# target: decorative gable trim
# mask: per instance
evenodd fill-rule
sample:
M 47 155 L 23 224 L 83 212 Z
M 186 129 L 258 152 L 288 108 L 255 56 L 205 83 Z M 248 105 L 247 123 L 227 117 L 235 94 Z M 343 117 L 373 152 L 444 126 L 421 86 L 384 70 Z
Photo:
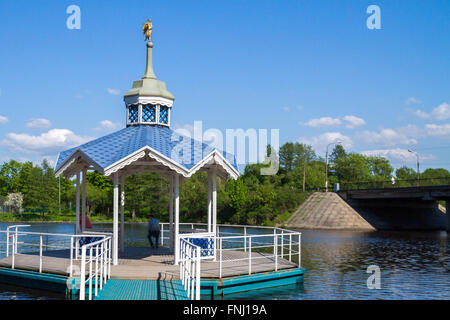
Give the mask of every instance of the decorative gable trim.
M 95 169 L 96 170 L 101 173 L 103 173 L 103 168 L 96 162 L 80 149 L 76 149 L 70 156 L 66 158 L 62 164 L 57 169 L 55 173 L 56 176 L 63 174 L 66 176 L 71 176 L 73 175 L 72 170 L 69 169 L 75 164 L 76 160 L 80 158 Z
M 146 155 L 174 171 L 186 177 L 187 177 L 189 172 L 186 168 L 169 158 L 150 147 L 146 146 L 128 156 L 105 168 L 104 176 L 108 176 L 120 170 L 138 160 L 142 158 Z
M 231 165 L 229 161 L 226 160 L 220 152 L 215 149 L 207 156 L 195 165 L 189 172 L 188 178 L 189 177 L 190 177 L 197 172 L 206 165 L 211 163 L 211 162 L 216 164 L 220 166 L 232 179 L 236 180 L 239 176 L 239 172 Z

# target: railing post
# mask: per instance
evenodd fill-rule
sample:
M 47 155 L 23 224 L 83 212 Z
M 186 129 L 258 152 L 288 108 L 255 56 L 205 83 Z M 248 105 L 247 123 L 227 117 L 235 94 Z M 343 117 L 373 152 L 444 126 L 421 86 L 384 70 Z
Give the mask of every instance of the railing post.
M 105 246 L 104 250 L 103 259 L 103 275 L 102 280 L 103 284 L 106 284 L 107 278 L 107 266 L 108 260 L 107 262 L 108 256 L 108 241 L 110 240 L 106 240 L 104 246 Z
M 85 278 L 86 258 L 86 248 L 84 245 L 81 249 L 82 253 L 81 254 L 81 261 L 80 280 L 80 290 L 79 299 L 81 300 L 85 300 Z
M 285 258 L 284 257 L 284 233 L 282 229 L 281 234 L 281 259 Z
M 100 246 L 101 248 L 100 253 L 101 251 L 100 260 L 100 290 L 102 290 L 103 286 L 103 271 L 104 253 L 104 242 L 102 242 Z
M 90 254 L 89 261 L 89 300 L 92 300 L 92 247 L 90 247 L 90 251 L 89 256 Z
M 164 224 L 161 224 L 161 239 L 160 243 L 162 247 L 163 246 L 164 232 Z
M 71 235 L 70 240 L 70 277 L 74 276 L 73 275 L 73 239 L 74 239 Z M 41 247 L 42 245 L 42 235 L 41 237 Z
M 13 233 L 12 238 L 12 256 L 11 269 L 14 269 L 15 265 L 15 253 L 14 248 L 15 236 Z
M 218 239 L 217 234 L 214 234 L 214 242 L 213 257 L 213 261 L 217 261 L 217 244 L 218 246 L 217 242 L 219 238 L 219 242 L 221 238 L 219 237 Z
M 18 254 L 17 253 L 17 249 L 18 233 L 18 228 L 16 225 L 15 230 L 15 240 L 14 253 Z
M 244 226 L 244 252 L 248 251 L 247 250 L 247 228 L 248 227 Z
M 42 235 L 40 235 L 40 251 L 39 258 L 40 256 L 39 267 L 39 273 L 42 273 L 42 245 L 43 247 Z M 70 270 L 70 275 L 71 273 L 71 268 Z
M 292 247 L 292 233 L 289 233 L 289 260 L 291 263 L 291 259 L 292 253 L 291 255 Z
M 9 232 L 9 228 L 7 228 L 7 230 L 6 237 L 7 235 L 6 244 L 6 255 L 8 258 L 9 254 L 9 237 L 10 239 Z
M 251 255 L 252 241 L 251 237 L 248 238 L 248 242 L 249 246 L 248 249 L 249 257 L 248 255 L 249 265 L 249 275 L 251 275 L 251 266 L 252 268 L 251 264 L 252 260 L 251 262 Z
M 183 270 L 183 264 L 182 262 L 183 258 L 181 254 L 182 254 L 183 250 L 182 251 L 182 246 L 184 245 L 182 241 L 180 241 L 180 247 L 179 245 L 180 253 L 179 255 L 180 259 L 180 263 L 179 261 L 180 267 L 180 278 L 182 281 L 182 285 L 184 285 Z
M 221 280 L 222 276 L 222 238 L 219 238 L 219 277 Z
M 298 239 L 298 267 L 301 268 L 301 235 L 299 232 Z
M 274 238 L 274 249 L 275 265 L 275 271 L 279 270 L 278 269 L 278 238 L 277 234 Z
M 112 238 L 109 238 L 108 243 L 108 280 L 110 279 L 111 275 L 111 250 L 112 246 L 111 244 Z
M 75 260 L 78 260 L 79 256 L 79 241 L 78 237 L 74 237 L 75 239 Z
M 98 294 L 98 257 L 98 249 L 99 245 L 97 244 L 95 247 L 95 296 L 99 295 Z
M 191 270 L 190 270 L 191 268 L 192 250 L 192 246 L 189 246 L 188 249 L 188 257 L 191 258 L 191 259 L 187 259 L 186 264 L 187 262 L 187 295 L 189 298 L 190 294 L 190 290 L 191 286 L 190 287 Z
M 197 247 L 197 252 L 196 271 L 196 300 L 200 300 L 200 289 L 201 273 L 200 266 L 201 260 L 200 251 L 200 247 Z

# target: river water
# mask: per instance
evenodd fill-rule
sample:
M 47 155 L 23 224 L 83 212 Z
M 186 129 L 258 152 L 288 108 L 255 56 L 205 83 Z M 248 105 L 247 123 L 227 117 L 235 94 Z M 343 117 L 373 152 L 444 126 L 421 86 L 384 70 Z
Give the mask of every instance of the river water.
M 292 285 L 225 296 L 226 299 L 339 299 L 450 299 L 450 236 L 445 232 L 363 232 L 300 230 L 302 234 L 302 266 L 307 269 L 303 285 Z M 9 299 L 64 299 L 64 296 L 47 292 L 8 286 L 0 284 L 0 300 Z M 125 245 L 134 246 L 147 245 L 145 224 L 127 224 Z M 44 224 L 33 224 L 29 230 L 42 232 L 73 233 L 73 224 L 46 223 Z M 380 289 L 369 289 L 367 285 L 368 278 L 374 273 L 367 273 L 369 266 L 377 266 L 380 271 Z M 0 224 L 0 230 L 5 230 L 7 224 Z

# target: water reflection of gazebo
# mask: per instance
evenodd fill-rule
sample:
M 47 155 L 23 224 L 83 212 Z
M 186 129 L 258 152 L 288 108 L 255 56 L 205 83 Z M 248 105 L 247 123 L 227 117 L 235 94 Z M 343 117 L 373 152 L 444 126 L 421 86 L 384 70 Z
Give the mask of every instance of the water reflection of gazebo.
M 164 82 L 157 80 L 152 64 L 152 51 L 153 45 L 150 40 L 147 44 L 147 63 L 145 73 L 141 80 L 134 81 L 133 86 L 124 96 L 126 108 L 126 128 L 60 153 L 56 167 L 56 175 L 62 174 L 68 178 L 76 176 L 76 233 L 86 232 L 86 171 L 95 170 L 103 175 L 111 178 L 113 182 L 113 239 L 112 252 L 113 264 L 117 266 L 119 249 L 124 251 L 124 231 L 125 177 L 140 172 L 155 172 L 169 180 L 169 230 L 170 246 L 175 256 L 175 265 L 179 260 L 179 241 L 176 241 L 180 235 L 179 194 L 180 182 L 198 172 L 203 171 L 208 172 L 208 203 L 207 233 L 202 233 L 202 237 L 212 239 L 216 235 L 217 209 L 217 190 L 216 185 L 217 177 L 224 179 L 237 178 L 239 174 L 234 158 L 220 151 L 189 137 L 180 135 L 169 128 L 174 97 L 167 89 Z M 82 225 L 79 224 L 81 214 Z

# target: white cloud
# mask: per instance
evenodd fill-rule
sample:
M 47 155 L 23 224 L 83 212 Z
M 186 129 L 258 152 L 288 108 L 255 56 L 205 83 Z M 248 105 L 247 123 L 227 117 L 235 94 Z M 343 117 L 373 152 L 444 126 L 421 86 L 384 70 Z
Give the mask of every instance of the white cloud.
M 68 129 L 50 129 L 48 132 L 35 136 L 24 133 L 23 134 L 11 133 L 7 134 L 5 139 L 0 143 L 15 151 L 27 153 L 34 153 L 44 155 L 55 154 L 66 149 L 71 148 L 91 140 L 91 138 L 78 136 Z
M 414 126 L 409 126 L 404 128 L 394 129 L 383 129 L 379 132 L 371 131 L 365 131 L 357 135 L 357 138 L 361 140 L 367 144 L 387 146 L 402 145 L 411 145 L 416 144 L 419 142 L 414 138 L 417 134 L 418 129 Z
M 338 126 L 342 123 L 340 119 L 336 118 L 326 117 L 320 117 L 322 118 L 314 119 L 310 119 L 308 122 L 299 124 L 312 127 L 329 127 Z
M 114 95 L 118 95 L 120 94 L 120 90 L 118 89 L 114 89 L 108 88 L 107 91 L 109 94 Z
M 318 136 L 309 138 L 305 137 L 299 137 L 298 142 L 310 145 L 319 153 L 325 152 L 326 147 L 329 143 L 338 142 L 345 148 L 348 149 L 352 147 L 353 143 L 351 138 L 342 134 L 338 132 L 327 132 Z
M 416 155 L 414 153 L 410 152 L 406 149 L 395 148 L 395 149 L 370 150 L 361 152 L 361 154 L 368 156 L 372 156 L 383 157 L 395 163 L 415 163 L 417 159 Z M 434 155 L 419 154 L 419 159 L 422 161 L 435 159 Z
M 421 101 L 420 100 L 415 98 L 416 97 L 409 97 L 409 98 L 405 100 L 405 104 L 408 105 L 415 104 L 419 104 L 423 102 Z
M 49 120 L 42 118 L 33 118 L 28 121 L 26 125 L 28 128 L 39 129 L 45 129 L 50 127 L 51 126 L 51 122 Z
M 288 106 L 284 106 L 286 107 L 283 107 L 283 111 L 288 112 L 290 112 L 290 108 Z
M 305 123 L 298 123 L 301 125 L 313 127 L 317 128 L 322 127 L 337 127 L 341 125 L 343 120 L 346 124 L 346 128 L 351 129 L 366 124 L 365 120 L 361 118 L 352 115 L 348 115 L 341 118 L 343 119 L 328 117 L 324 117 L 313 119 L 311 119 Z
M 440 121 L 442 121 L 446 120 L 450 118 L 450 106 L 448 103 L 444 102 L 441 104 L 433 109 L 431 113 L 428 113 L 419 109 L 411 112 L 415 115 L 423 119 L 432 119 Z
M 345 121 L 349 123 L 346 126 L 347 128 L 352 129 L 359 126 L 366 124 L 365 120 L 361 118 L 351 115 L 346 115 L 348 116 L 344 116 L 343 119 Z
M 427 119 L 431 118 L 431 115 L 419 109 L 415 111 L 413 111 L 413 114 L 423 119 Z
M 94 130 L 99 131 L 107 131 L 112 130 L 120 126 L 120 124 L 116 123 L 111 122 L 113 121 L 106 120 L 102 120 L 104 121 L 101 121 L 99 126 L 95 128 L 94 129 Z
M 450 105 L 444 102 L 434 109 L 433 108 L 432 114 L 433 118 L 440 121 L 446 120 L 450 118 Z
M 425 133 L 427 136 L 438 137 L 442 137 L 442 136 L 450 138 L 450 124 L 439 125 L 435 124 L 426 124 L 424 129 Z
M 8 122 L 10 120 L 5 116 L 1 116 L 0 114 L 0 124 L 3 124 Z

